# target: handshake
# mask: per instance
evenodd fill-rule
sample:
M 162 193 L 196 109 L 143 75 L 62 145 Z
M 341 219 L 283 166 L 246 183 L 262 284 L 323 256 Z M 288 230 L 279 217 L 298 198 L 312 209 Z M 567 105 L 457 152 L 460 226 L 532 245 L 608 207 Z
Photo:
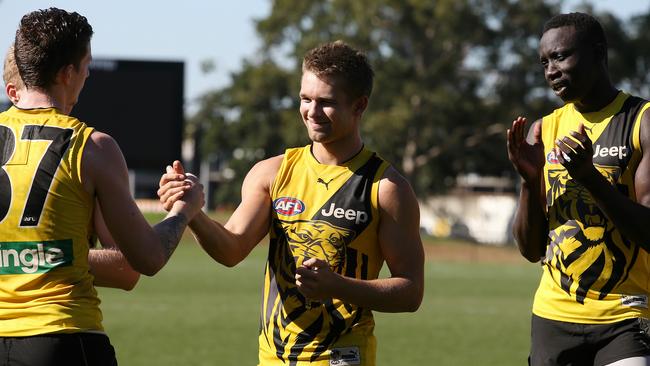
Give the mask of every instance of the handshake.
M 185 173 L 184 169 L 180 161 L 176 160 L 172 165 L 166 167 L 166 173 L 161 176 L 157 193 L 160 201 L 166 211 L 185 211 L 188 215 L 188 220 L 190 220 L 202 209 L 205 204 L 205 196 L 203 190 L 203 185 L 199 182 L 198 177 L 190 173 Z

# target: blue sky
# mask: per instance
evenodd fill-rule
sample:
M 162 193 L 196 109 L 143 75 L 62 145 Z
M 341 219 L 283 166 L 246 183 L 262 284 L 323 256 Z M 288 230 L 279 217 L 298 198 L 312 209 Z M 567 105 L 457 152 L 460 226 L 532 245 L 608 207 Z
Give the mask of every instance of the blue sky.
M 13 40 L 20 18 L 29 11 L 54 6 L 70 11 L 76 11 L 87 17 L 95 32 L 92 41 L 92 51 L 94 57 L 146 60 L 185 61 L 185 84 L 186 101 L 191 105 L 193 100 L 203 92 L 224 85 L 228 82 L 230 72 L 238 70 L 242 57 L 253 58 L 259 45 L 255 33 L 253 18 L 265 17 L 270 11 L 270 0 L 213 1 L 197 0 L 170 1 L 166 0 L 115 0 L 101 1 L 65 0 L 53 1 L 31 0 L 0 0 L 0 50 L 3 56 Z M 216 66 L 215 72 L 205 75 L 201 72 L 201 61 L 213 59 Z M 139 88 L 137 92 L 146 92 L 146 88 Z
M 238 70 L 243 58 L 254 59 L 259 43 L 256 37 L 253 19 L 263 18 L 270 13 L 271 0 L 208 1 L 200 0 L 171 1 L 167 0 L 110 0 L 106 1 L 74 0 L 45 1 L 41 0 L 0 0 L 0 49 L 2 56 L 11 43 L 21 16 L 32 10 L 54 6 L 79 13 L 87 17 L 95 32 L 92 43 L 94 57 L 147 60 L 184 61 L 186 70 L 185 89 L 187 106 L 191 108 L 195 99 L 205 91 L 223 86 L 228 82 L 230 73 Z M 591 0 L 597 10 L 608 10 L 625 19 L 633 14 L 647 11 L 650 7 L 650 0 Z M 216 66 L 215 72 L 203 75 L 200 65 L 203 60 L 213 60 Z M 575 9 L 580 0 L 567 0 L 565 7 L 567 11 Z M 143 87 L 136 92 L 147 92 Z

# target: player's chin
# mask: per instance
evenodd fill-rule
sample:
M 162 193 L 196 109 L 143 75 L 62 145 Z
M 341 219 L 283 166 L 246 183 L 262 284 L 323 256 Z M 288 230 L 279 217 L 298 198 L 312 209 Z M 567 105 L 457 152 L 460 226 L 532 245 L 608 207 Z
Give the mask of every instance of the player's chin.
M 319 132 L 311 130 L 310 129 L 309 134 L 310 139 L 312 142 L 321 143 L 326 143 L 330 141 L 331 137 L 329 133 Z
M 557 90 L 554 90 L 554 92 L 562 101 L 566 103 L 570 103 L 577 102 L 579 98 L 577 94 L 572 88 L 568 87 L 564 87 Z

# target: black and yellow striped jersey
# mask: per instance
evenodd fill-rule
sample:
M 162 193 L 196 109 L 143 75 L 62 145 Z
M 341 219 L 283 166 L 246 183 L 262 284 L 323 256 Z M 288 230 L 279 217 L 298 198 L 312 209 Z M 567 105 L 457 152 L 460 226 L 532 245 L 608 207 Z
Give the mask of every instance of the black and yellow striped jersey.
M 81 174 L 81 162 L 85 144 L 93 130 L 74 118 L 61 114 L 55 108 L 22 110 L 12 107 L 0 115 L 0 336 L 28 336 L 37 334 L 102 330 L 99 303 L 88 264 L 89 237 L 94 199 L 83 188 Z
M 297 289 L 295 283 L 295 269 L 308 259 L 317 258 L 327 261 L 333 270 L 346 276 L 361 279 L 376 279 L 383 264 L 377 236 L 379 214 L 377 201 L 379 182 L 388 164 L 374 153 L 365 148 L 345 164 L 333 166 L 320 164 L 312 155 L 310 146 L 287 150 L 271 190 L 273 206 L 269 253 L 265 274 L 263 302 L 261 312 L 260 351 L 260 365 L 330 365 L 330 361 L 342 365 L 374 365 L 375 350 L 374 321 L 371 311 L 333 299 L 320 303 L 305 298 Z
M 585 130 L 593 145 L 593 162 L 598 171 L 620 192 L 635 201 L 634 176 L 642 154 L 639 139 L 641 114 L 650 106 L 645 100 L 620 92 L 613 102 L 601 110 L 591 113 L 579 113 L 571 102 L 542 119 L 542 135 L 546 160 L 544 168 L 549 235 L 546 256 L 542 259 L 543 275 L 535 297 L 533 311 L 536 315 L 550 319 L 578 323 L 610 323 L 629 318 L 648 316 L 648 293 L 650 277 L 649 255 L 635 243 L 624 237 L 614 225 L 598 207 L 590 193 L 582 186 L 574 181 L 563 166 L 559 164 L 553 151 L 555 140 L 576 131 L 580 123 L 584 124 Z

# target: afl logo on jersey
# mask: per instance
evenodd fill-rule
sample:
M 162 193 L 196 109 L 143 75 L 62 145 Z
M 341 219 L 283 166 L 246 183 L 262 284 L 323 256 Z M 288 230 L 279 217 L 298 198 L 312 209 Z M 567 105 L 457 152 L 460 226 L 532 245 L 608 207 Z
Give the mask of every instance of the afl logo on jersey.
M 546 160 L 551 164 L 559 164 L 559 162 L 555 154 L 554 150 L 551 150 L 547 155 Z
M 292 216 L 297 215 L 305 211 L 305 204 L 300 200 L 296 198 L 288 197 L 280 197 L 273 202 L 273 207 L 276 212 L 281 215 L 288 216 Z

